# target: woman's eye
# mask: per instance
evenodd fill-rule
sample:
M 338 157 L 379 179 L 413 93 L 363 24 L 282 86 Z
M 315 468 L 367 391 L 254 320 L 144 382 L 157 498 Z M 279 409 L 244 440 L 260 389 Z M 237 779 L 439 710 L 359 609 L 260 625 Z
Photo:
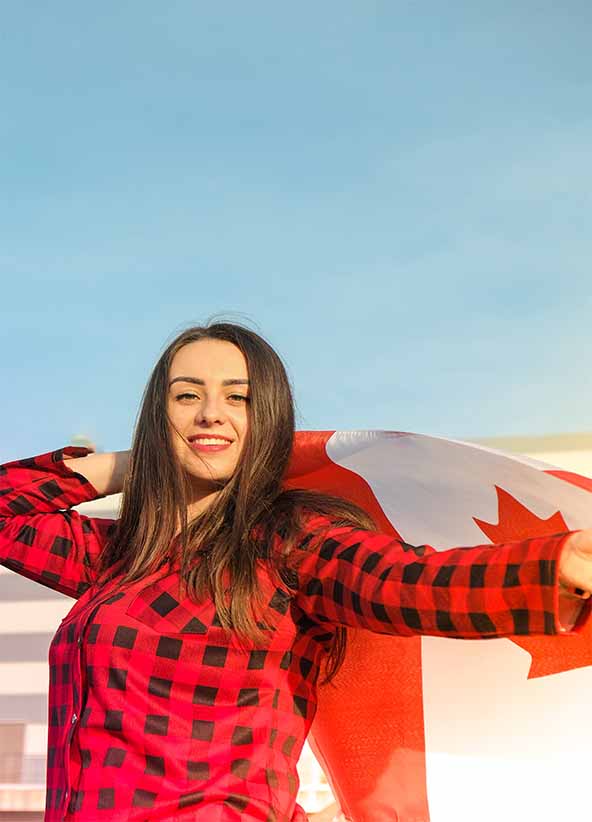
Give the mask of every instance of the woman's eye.
M 198 398 L 196 394 L 188 392 L 184 392 L 186 393 L 178 394 L 176 397 L 177 400 L 187 399 L 191 400 L 196 399 Z
M 234 394 L 229 396 L 229 399 L 233 401 L 244 402 L 248 402 L 248 397 L 244 395 L 243 395 Z

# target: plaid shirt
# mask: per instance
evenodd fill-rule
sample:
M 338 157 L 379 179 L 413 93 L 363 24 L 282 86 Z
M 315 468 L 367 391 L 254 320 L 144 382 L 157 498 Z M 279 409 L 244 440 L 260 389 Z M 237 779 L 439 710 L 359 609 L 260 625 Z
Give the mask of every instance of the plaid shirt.
M 179 594 L 179 571 L 172 564 L 122 589 L 116 579 L 103 585 L 95 570 L 97 558 L 113 527 L 113 521 L 89 518 L 67 508 L 99 496 L 88 480 L 68 468 L 62 457 L 86 455 L 86 449 L 71 448 L 0 467 L 0 561 L 9 568 L 78 600 L 58 628 L 50 648 L 49 733 L 46 820 L 123 821 L 163 820 L 294 822 L 307 818 L 296 803 L 298 784 L 296 764 L 315 712 L 317 674 L 336 625 L 354 626 L 385 633 L 422 634 L 470 638 L 558 632 L 557 561 L 565 534 L 494 547 L 460 548 L 442 552 L 409 546 L 386 535 L 333 526 L 328 521 L 313 517 L 291 560 L 298 582 L 294 589 L 275 587 L 263 568 L 261 576 L 274 626 L 264 647 L 245 647 L 222 631 L 212 601 L 195 604 Z

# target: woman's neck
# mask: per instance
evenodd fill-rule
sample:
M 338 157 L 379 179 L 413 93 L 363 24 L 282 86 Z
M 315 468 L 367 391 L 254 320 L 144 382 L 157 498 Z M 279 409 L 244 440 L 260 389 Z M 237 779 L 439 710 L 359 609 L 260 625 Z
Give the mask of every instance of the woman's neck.
M 191 520 L 205 511 L 216 499 L 220 492 L 216 490 L 193 499 L 187 507 L 187 511 L 188 519 Z
M 188 500 L 187 511 L 188 519 L 191 520 L 203 513 L 206 509 L 212 505 L 220 493 L 221 489 L 220 485 L 205 481 L 195 477 L 191 477 L 186 491 Z

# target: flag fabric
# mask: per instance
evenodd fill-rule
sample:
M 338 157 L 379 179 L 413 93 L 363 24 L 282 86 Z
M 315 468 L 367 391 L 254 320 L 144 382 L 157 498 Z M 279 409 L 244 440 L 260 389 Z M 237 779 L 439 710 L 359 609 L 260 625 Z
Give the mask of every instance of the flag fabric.
M 355 822 L 516 822 L 581 819 L 589 815 L 586 788 L 589 778 L 588 753 L 592 722 L 592 630 L 588 625 L 579 635 L 467 641 L 435 637 L 399 638 L 350 629 L 345 663 L 334 682 L 320 687 L 318 709 L 312 733 L 312 745 L 347 818 Z M 324 490 L 350 499 L 372 514 L 379 529 L 413 544 L 428 544 L 438 550 L 465 545 L 505 542 L 592 526 L 592 480 L 524 457 L 516 457 L 473 444 L 410 433 L 383 431 L 321 432 L 299 432 L 286 485 Z

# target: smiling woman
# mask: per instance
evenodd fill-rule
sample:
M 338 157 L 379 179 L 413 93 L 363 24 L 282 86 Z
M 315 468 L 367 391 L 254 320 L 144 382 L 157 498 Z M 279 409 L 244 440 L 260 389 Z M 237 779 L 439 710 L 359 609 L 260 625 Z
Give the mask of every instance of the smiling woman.
M 350 504 L 307 493 L 282 492 L 282 480 L 290 457 L 294 432 L 293 396 L 283 363 L 270 345 L 258 335 L 237 325 L 217 324 L 189 329 L 172 342 L 156 364 L 145 393 L 131 453 L 117 534 L 101 557 L 101 569 L 108 574 L 115 566 L 129 583 L 160 565 L 176 549 L 183 580 L 196 600 L 212 595 L 221 625 L 252 641 L 262 639 L 257 610 L 264 605 L 259 579 L 259 563 L 264 557 L 276 573 L 281 573 L 282 559 L 271 551 L 268 544 L 284 519 L 289 539 L 295 538 L 299 525 L 295 512 L 308 501 L 324 509 L 343 513 L 353 525 L 371 526 L 370 518 Z M 341 654 L 341 632 L 334 646 L 335 661 Z M 263 555 L 259 534 L 263 531 L 267 536 Z M 233 582 L 231 598 L 227 596 L 229 575 Z
M 583 602 L 592 586 L 592 532 L 586 531 L 509 543 L 433 552 L 376 532 L 369 515 L 346 501 L 315 492 L 283 488 L 295 433 L 291 387 L 278 354 L 257 334 L 240 326 L 223 323 L 186 330 L 163 352 L 147 384 L 130 453 L 98 454 L 74 448 L 0 466 L 0 561 L 17 572 L 78 599 L 58 629 L 50 649 L 51 668 L 47 822 L 94 820 L 108 812 L 111 822 L 141 822 L 145 820 L 299 822 L 307 818 L 296 802 L 298 787 L 296 764 L 316 712 L 318 680 L 332 677 L 342 659 L 347 626 L 385 633 L 475 638 L 513 635 L 516 631 L 553 634 L 565 630 L 561 618 Z M 68 508 L 123 488 L 123 506 L 118 521 L 94 520 Z M 578 628 L 590 610 L 586 603 Z

